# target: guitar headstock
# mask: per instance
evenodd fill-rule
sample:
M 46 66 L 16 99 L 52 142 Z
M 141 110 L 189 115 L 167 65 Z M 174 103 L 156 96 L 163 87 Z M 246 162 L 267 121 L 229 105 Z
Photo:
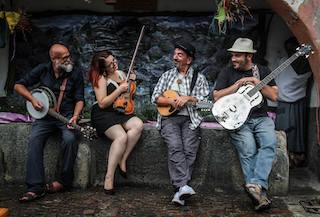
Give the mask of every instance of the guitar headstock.
M 311 52 L 312 55 L 314 52 L 313 50 L 312 52 L 312 46 L 308 44 L 302 44 L 301 46 L 296 49 L 297 50 L 296 54 L 299 56 L 306 56 L 304 57 L 308 58 Z
M 88 125 L 86 126 L 81 126 L 81 130 L 80 130 L 83 135 L 84 138 L 89 140 L 91 141 L 97 138 L 98 136 L 95 128 L 92 127 Z

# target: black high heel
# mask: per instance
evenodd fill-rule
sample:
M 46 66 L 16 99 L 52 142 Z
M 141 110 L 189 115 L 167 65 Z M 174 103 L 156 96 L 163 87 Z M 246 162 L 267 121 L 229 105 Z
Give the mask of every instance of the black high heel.
M 115 193 L 115 192 L 114 188 L 110 189 L 104 189 L 106 188 L 103 189 L 105 194 L 108 195 L 114 195 Z
M 127 179 L 127 172 L 123 171 L 120 167 L 121 166 L 118 166 L 119 170 L 119 174 L 124 178 Z

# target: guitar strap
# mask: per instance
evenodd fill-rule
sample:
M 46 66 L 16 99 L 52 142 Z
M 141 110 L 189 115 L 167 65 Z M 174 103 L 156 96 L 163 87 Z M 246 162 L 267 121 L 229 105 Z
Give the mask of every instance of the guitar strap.
M 64 94 L 67 82 L 67 78 L 65 78 L 62 83 L 60 87 L 60 91 L 58 99 L 57 106 L 55 110 L 59 113 L 60 112 L 60 108 Z
M 257 65 L 258 64 L 253 64 L 252 69 L 253 76 L 260 80 L 260 76 L 259 69 Z
M 195 72 L 194 70 L 193 75 L 190 86 L 190 96 L 193 90 L 198 76 L 198 72 Z

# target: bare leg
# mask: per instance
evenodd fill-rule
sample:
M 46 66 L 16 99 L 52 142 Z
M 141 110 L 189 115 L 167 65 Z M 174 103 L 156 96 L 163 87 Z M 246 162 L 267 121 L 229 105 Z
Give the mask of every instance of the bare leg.
M 126 172 L 126 162 L 131 152 L 138 141 L 141 135 L 143 128 L 143 122 L 137 117 L 132 117 L 132 118 L 128 120 L 125 124 L 123 124 L 124 129 L 127 131 L 127 140 L 126 149 L 122 157 L 120 162 L 119 162 L 121 170 L 124 170 L 122 171 Z
M 105 177 L 104 188 L 109 190 L 113 188 L 114 176 L 116 168 L 124 153 L 126 148 L 127 139 L 127 135 L 125 131 L 121 125 L 114 125 L 105 132 L 106 136 L 113 141 L 110 148 L 109 153 L 108 159 L 107 172 Z

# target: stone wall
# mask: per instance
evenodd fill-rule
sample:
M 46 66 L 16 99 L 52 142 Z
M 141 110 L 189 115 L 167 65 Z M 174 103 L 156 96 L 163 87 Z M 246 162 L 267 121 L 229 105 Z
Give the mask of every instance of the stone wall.
M 198 154 L 191 184 L 198 190 L 202 191 L 233 192 L 237 192 L 242 190 L 243 179 L 239 161 L 234 148 L 230 143 L 226 130 L 202 128 L 202 140 Z M 145 125 L 143 134 L 139 142 L 133 152 L 128 161 L 128 173 L 129 179 L 125 180 L 116 173 L 116 184 L 121 184 L 170 188 L 169 176 L 167 166 L 167 147 L 163 142 L 158 131 L 153 126 Z M 23 183 L 25 174 L 26 153 L 28 136 L 31 129 L 29 124 L 14 123 L 0 125 L 0 183 Z M 82 140 L 79 145 L 79 149 L 75 169 L 75 177 L 74 186 L 77 187 L 85 188 L 91 185 L 102 185 L 106 169 L 106 158 L 110 143 L 107 139 L 99 139 L 91 142 Z M 270 178 L 270 192 L 274 195 L 284 195 L 288 192 L 289 174 L 288 158 L 286 152 L 286 146 L 285 135 L 281 132 L 277 132 L 278 140 L 277 156 L 274 162 L 274 166 Z M 52 136 L 46 146 L 44 154 L 46 173 L 48 180 L 53 178 L 57 169 L 59 152 L 59 144 L 57 136 Z
M 319 169 L 320 160 L 319 155 L 320 157 L 320 145 L 318 140 L 317 142 L 317 127 L 316 122 L 320 120 L 317 120 L 316 113 L 319 112 L 317 108 L 309 108 L 308 117 L 307 121 L 310 123 L 307 130 L 309 132 L 307 142 L 308 140 L 308 147 L 307 151 L 308 155 L 307 157 L 308 161 L 308 167 L 316 174 L 317 174 L 318 179 L 320 180 L 320 167 Z

